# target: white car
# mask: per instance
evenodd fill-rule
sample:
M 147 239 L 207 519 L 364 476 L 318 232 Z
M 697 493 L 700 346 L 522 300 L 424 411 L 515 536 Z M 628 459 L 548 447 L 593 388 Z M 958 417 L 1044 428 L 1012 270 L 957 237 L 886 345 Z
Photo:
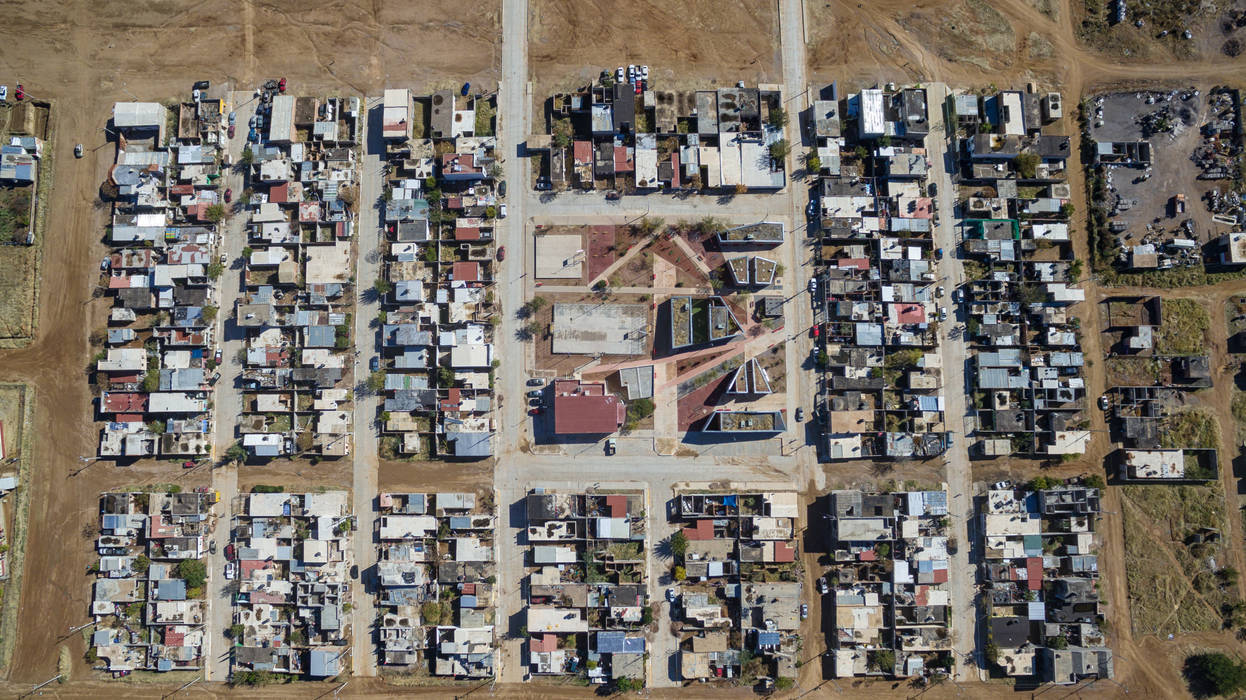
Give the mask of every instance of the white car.
M 642 65 L 640 69 L 640 76 L 643 80 L 647 80 L 649 77 L 649 67 L 646 65 Z
M 619 66 L 616 71 L 616 82 L 621 83 L 625 80 L 625 74 L 624 67 Z
M 233 580 L 236 575 L 236 563 L 232 561 L 226 563 L 225 569 L 224 573 L 227 580 Z
M 503 219 L 507 217 L 507 204 L 504 203 L 499 206 L 499 217 Z
M 627 68 L 627 77 L 629 83 L 634 82 L 636 78 L 636 66 L 633 64 L 629 64 Z
M 0 85 L 0 101 L 4 101 L 7 100 L 8 93 L 8 89 L 7 85 Z

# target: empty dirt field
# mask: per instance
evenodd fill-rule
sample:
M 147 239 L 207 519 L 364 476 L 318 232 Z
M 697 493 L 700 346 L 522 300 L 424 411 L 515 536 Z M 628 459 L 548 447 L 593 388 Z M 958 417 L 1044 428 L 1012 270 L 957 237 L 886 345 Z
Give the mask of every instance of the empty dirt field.
M 1226 573 L 1227 558 L 1219 538 L 1226 530 L 1223 492 L 1218 483 L 1213 482 L 1208 486 L 1130 486 L 1123 489 L 1122 497 L 1125 531 L 1125 563 L 1134 635 L 1165 635 L 1219 630 L 1222 625 L 1222 606 L 1238 599 L 1235 590 L 1236 572 Z
M 777 4 L 773 2 L 696 2 L 692 0 L 616 2 L 605 0 L 532 0 L 529 5 L 529 71 L 539 87 L 566 90 L 596 78 L 600 71 L 630 64 L 650 66 L 651 84 L 660 89 L 729 86 L 741 80 L 749 84 L 782 82 Z

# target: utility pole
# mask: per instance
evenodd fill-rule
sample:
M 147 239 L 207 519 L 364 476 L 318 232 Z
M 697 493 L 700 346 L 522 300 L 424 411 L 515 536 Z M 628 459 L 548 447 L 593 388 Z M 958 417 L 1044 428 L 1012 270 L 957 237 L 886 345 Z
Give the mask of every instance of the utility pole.
M 33 694 L 40 689 L 48 685 L 61 679 L 63 674 L 57 674 L 56 676 L 44 682 L 37 685 L 22 697 L 25 697 Z
M 196 683 L 202 680 L 202 674 L 189 681 L 183 685 L 166 696 L 163 697 L 169 698 L 179 693 L 183 690 Z

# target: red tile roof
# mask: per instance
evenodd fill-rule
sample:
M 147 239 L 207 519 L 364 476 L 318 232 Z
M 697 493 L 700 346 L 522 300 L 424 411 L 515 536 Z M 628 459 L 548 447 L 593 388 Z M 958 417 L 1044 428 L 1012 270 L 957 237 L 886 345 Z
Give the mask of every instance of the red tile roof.
M 535 636 L 530 639 L 530 652 L 552 652 L 557 650 L 557 636 L 553 634 L 543 634 Z
M 627 516 L 627 496 L 620 494 L 607 495 L 606 502 L 611 518 L 621 518 Z
M 795 561 L 795 547 L 785 542 L 775 542 L 774 549 L 774 561 L 777 563 L 786 563 Z
M 460 227 L 455 229 L 455 240 L 464 241 L 481 240 L 480 227 Z
M 454 262 L 452 269 L 452 276 L 454 281 L 480 281 L 480 265 L 476 262 Z
M 592 154 L 592 146 L 590 141 L 575 141 L 573 145 L 573 159 L 576 164 L 591 164 L 593 159 Z
M 146 394 L 138 393 L 108 393 L 103 395 L 101 402 L 101 412 L 108 413 L 146 413 L 148 398 Z
M 868 258 L 842 258 L 837 261 L 837 267 L 840 269 L 847 269 L 852 268 L 864 270 L 870 268 L 870 262 Z
M 926 319 L 924 307 L 920 304 L 912 303 L 893 304 L 897 323 L 906 324 L 924 323 Z
M 172 185 L 169 189 L 170 195 L 187 195 L 194 194 L 194 184 L 176 184 L 178 185 Z
M 935 569 L 932 573 L 932 583 L 948 583 L 948 570 L 946 569 Z
M 272 203 L 285 203 L 289 202 L 289 182 L 281 182 L 270 187 L 268 197 L 268 201 Z
M 183 646 L 185 639 L 185 633 L 180 631 L 176 631 L 171 627 L 166 627 L 164 633 L 164 644 L 167 646 L 171 646 L 176 647 Z
M 274 567 L 272 562 L 265 560 L 239 560 L 239 577 L 244 580 L 251 578 L 254 571 L 266 570 Z
M 582 384 L 574 379 L 555 382 L 554 414 L 555 420 L 554 433 L 559 434 L 605 434 L 614 432 L 624 423 L 626 415 L 625 405 L 614 396 L 604 393 L 604 384 L 598 383 Z
M 1026 559 L 1027 583 L 1028 590 L 1036 591 L 1041 589 L 1042 579 L 1043 575 L 1042 560 L 1040 557 L 1031 557 Z
M 682 532 L 687 540 L 708 540 L 713 539 L 713 523 L 711 519 L 697 519 L 695 526 L 682 528 Z
M 859 561 L 876 561 L 878 557 L 874 549 L 870 549 L 859 552 L 857 557 Z
M 616 173 L 627 172 L 634 172 L 634 157 L 632 152 L 627 147 L 621 146 L 614 146 L 614 169 Z
M 676 151 L 671 154 L 672 174 L 671 187 L 676 188 L 681 187 L 681 177 L 679 153 Z

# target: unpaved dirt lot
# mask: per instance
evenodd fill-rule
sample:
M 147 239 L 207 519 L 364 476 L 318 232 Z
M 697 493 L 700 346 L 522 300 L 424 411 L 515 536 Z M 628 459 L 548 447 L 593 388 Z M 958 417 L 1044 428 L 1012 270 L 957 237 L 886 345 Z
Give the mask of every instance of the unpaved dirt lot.
M 569 89 L 597 77 L 602 69 L 614 70 L 618 65 L 648 65 L 653 86 L 680 89 L 734 85 L 739 79 L 751 84 L 782 81 L 776 2 L 698 2 L 687 0 L 615 2 L 611 0 L 534 0 L 529 3 L 529 71 L 540 88 L 533 92 L 540 96 L 553 89 Z

